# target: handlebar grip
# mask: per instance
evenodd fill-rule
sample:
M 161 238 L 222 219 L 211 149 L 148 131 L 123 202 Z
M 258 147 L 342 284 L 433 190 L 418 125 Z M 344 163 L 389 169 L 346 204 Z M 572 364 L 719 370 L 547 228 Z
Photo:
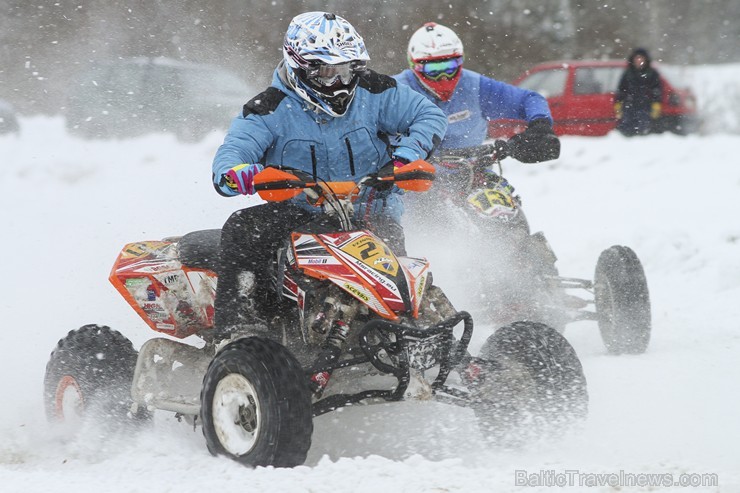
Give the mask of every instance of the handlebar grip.
M 271 181 L 271 182 L 255 184 L 255 191 L 279 190 L 282 189 L 303 189 L 307 187 L 307 183 L 300 180 L 282 180 L 280 181 Z
M 282 201 L 287 200 L 300 194 L 309 184 L 294 174 L 272 167 L 268 167 L 254 177 L 254 188 L 261 198 L 268 201 Z
M 482 144 L 482 145 L 464 148 L 454 149 L 450 149 L 442 151 L 437 155 L 437 159 L 454 158 L 465 158 L 463 159 L 479 158 L 492 155 L 496 153 L 496 149 L 494 144 Z

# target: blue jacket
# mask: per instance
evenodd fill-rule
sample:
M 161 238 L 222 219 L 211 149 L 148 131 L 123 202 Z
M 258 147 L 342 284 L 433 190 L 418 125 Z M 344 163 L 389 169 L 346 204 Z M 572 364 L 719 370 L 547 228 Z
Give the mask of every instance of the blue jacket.
M 234 119 L 223 143 L 217 151 L 213 164 L 213 177 L 217 190 L 224 195 L 236 194 L 222 183 L 222 177 L 231 167 L 243 163 L 270 165 L 283 165 L 303 170 L 327 181 L 358 181 L 366 175 L 376 172 L 391 159 L 387 138 L 399 135 L 393 155 L 410 161 L 427 158 L 444 135 L 447 124 L 444 114 L 426 99 L 390 77 L 369 71 L 361 77 L 352 102 L 343 117 L 334 117 L 311 110 L 303 99 L 285 85 L 279 67 L 274 71 L 272 86 L 246 104 L 242 115 Z M 372 204 L 371 213 L 389 215 L 398 221 L 403 211 L 400 195 L 402 191 L 394 187 L 394 191 Z M 369 198 L 379 194 L 366 194 L 366 198 L 355 204 L 357 214 L 365 214 Z M 316 210 L 306 202 L 305 195 L 292 200 L 306 208 Z
M 415 91 L 422 94 L 429 100 L 436 104 L 446 114 L 449 124 L 445 137 L 439 148 L 451 149 L 478 146 L 487 138 L 487 121 L 499 119 L 520 119 L 529 122 L 538 118 L 546 118 L 552 122 L 551 114 L 546 99 L 538 93 L 486 77 L 476 72 L 464 68 L 460 79 L 450 100 L 445 102 L 436 98 L 425 89 L 411 70 L 407 69 L 393 77 L 398 81 L 409 86 Z

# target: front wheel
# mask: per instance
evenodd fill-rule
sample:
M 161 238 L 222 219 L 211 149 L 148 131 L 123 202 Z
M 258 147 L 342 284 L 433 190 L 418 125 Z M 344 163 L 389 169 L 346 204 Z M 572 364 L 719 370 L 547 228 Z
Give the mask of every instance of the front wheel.
M 135 414 L 131 413 L 132 404 L 131 387 L 137 354 L 130 341 L 118 332 L 106 326 L 87 325 L 76 330 L 70 331 L 67 336 L 59 341 L 47 364 L 44 383 L 44 398 L 47 417 L 51 422 L 63 422 L 74 427 L 80 426 L 83 419 L 94 418 L 108 425 L 116 425 L 131 419 L 138 420 L 149 416 L 144 408 Z
M 643 268 L 635 252 L 628 247 L 615 245 L 602 252 L 597 262 L 595 273 L 594 288 L 595 304 L 598 324 L 606 349 L 613 354 L 640 354 L 645 352 L 649 343 L 651 331 L 651 307 L 648 288 Z
M 303 464 L 310 446 L 313 429 L 311 399 L 308 382 L 299 363 L 285 347 L 271 340 L 258 337 L 249 337 L 232 342 L 222 349 L 212 361 L 205 375 L 201 395 L 201 419 L 208 448 L 211 453 L 225 455 L 245 465 L 253 467 L 260 466 L 291 467 Z
M 489 439 L 504 443 L 517 443 L 541 436 L 543 432 L 561 431 L 569 425 L 586 418 L 588 407 L 588 395 L 586 381 L 581 364 L 575 351 L 565 338 L 554 329 L 541 323 L 522 321 L 502 327 L 489 337 L 480 352 L 480 358 L 472 363 L 474 377 L 471 384 L 472 406 L 482 429 Z

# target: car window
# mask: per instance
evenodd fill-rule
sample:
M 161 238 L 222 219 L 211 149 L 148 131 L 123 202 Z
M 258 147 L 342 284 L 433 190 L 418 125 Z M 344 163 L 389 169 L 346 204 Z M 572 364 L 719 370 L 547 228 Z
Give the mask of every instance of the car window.
M 595 74 L 596 70 L 592 68 L 578 68 L 575 72 L 575 78 L 574 93 L 578 95 L 589 94 L 597 94 L 603 92 L 603 87 L 602 82 L 597 79 Z
M 139 94 L 144 83 L 144 79 L 146 74 L 146 66 L 135 64 L 125 64 L 120 66 L 111 66 L 104 80 L 101 84 L 104 90 L 128 96 L 133 96 Z
M 110 69 L 106 66 L 97 66 L 89 69 L 82 74 L 78 80 L 74 81 L 68 99 L 68 104 L 91 106 L 95 104 L 101 104 L 105 97 L 103 85 L 106 85 L 107 73 Z
M 588 94 L 601 94 L 616 91 L 621 74 L 623 70 L 619 67 L 579 67 L 575 73 L 575 80 L 574 93 L 579 95 Z
M 99 109 L 106 107 L 119 107 L 136 104 L 141 96 L 141 88 L 145 73 L 144 67 L 137 64 L 126 64 L 119 66 L 106 64 L 91 72 L 79 89 L 78 97 L 85 105 Z
M 621 67 L 604 67 L 598 69 L 599 73 L 599 78 L 603 80 L 604 86 L 609 92 L 616 92 L 621 78 L 625 69 Z
M 155 65 L 151 65 L 149 73 L 149 78 L 146 84 L 146 90 L 148 94 L 152 99 L 159 98 L 164 98 L 172 101 L 176 101 L 182 98 L 182 83 L 178 76 L 178 72 L 174 67 Z
M 519 87 L 537 92 L 546 98 L 563 95 L 568 71 L 565 69 L 554 69 L 552 70 L 543 70 L 535 73 L 522 80 L 518 85 Z

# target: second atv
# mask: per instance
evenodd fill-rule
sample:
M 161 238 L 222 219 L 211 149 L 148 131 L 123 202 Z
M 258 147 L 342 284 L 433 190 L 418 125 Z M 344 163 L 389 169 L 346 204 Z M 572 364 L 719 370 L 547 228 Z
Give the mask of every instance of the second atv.
M 593 280 L 561 276 L 556 265 L 557 258 L 542 232 L 531 233 L 522 205 L 522 200 L 504 175 L 493 145 L 488 144 L 475 147 L 443 151 L 436 155 L 437 179 L 429 193 L 412 197 L 407 211 L 409 236 L 443 243 L 452 239 L 457 248 L 457 267 L 463 272 L 466 290 L 485 297 L 483 303 L 470 309 L 478 319 L 485 317 L 494 327 L 520 320 L 532 320 L 545 323 L 563 332 L 568 323 L 585 320 L 597 321 L 605 347 L 611 354 L 641 354 L 648 348 L 651 330 L 651 310 L 649 292 L 643 267 L 635 252 L 627 246 L 615 245 L 604 250 L 598 258 Z

